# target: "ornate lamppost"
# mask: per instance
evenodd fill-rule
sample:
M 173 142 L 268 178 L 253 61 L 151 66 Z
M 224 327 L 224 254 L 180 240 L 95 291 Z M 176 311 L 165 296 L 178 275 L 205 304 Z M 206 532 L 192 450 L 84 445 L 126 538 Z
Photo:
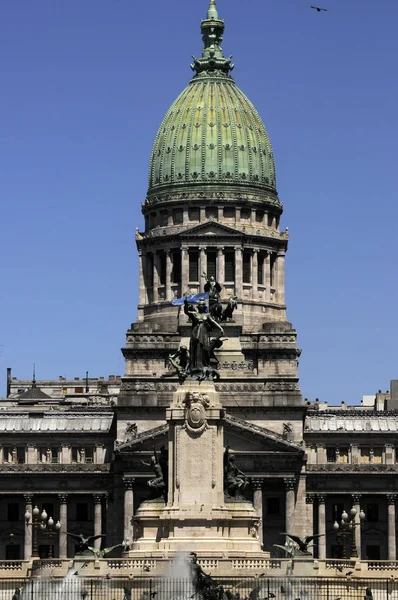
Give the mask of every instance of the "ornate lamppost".
M 357 508 L 352 507 L 349 514 L 344 510 L 341 516 L 341 521 L 340 523 L 336 520 L 333 526 L 338 540 L 342 539 L 343 554 L 342 558 L 347 558 L 347 543 L 348 539 L 351 539 L 351 556 L 354 558 L 358 558 L 358 550 L 356 542 L 356 526 L 360 526 L 365 518 L 365 512 L 361 509 L 359 513 L 359 523 L 356 522 Z
M 25 517 L 26 524 L 32 524 L 33 533 L 33 537 L 32 558 L 39 558 L 38 545 L 38 531 L 39 529 L 44 533 L 50 537 L 49 552 L 49 558 L 53 558 L 53 554 L 52 537 L 59 534 L 61 527 L 60 521 L 54 522 L 53 518 L 48 516 L 46 511 L 44 508 L 41 514 L 39 509 L 36 505 L 31 513 L 26 510 Z

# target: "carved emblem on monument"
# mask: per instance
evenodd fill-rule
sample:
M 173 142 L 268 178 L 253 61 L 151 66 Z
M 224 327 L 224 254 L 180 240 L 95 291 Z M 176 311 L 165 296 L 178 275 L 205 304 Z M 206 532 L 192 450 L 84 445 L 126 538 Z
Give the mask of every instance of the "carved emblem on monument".
M 185 408 L 185 428 L 193 434 L 200 435 L 208 427 L 207 420 L 206 410 L 210 405 L 210 404 L 207 394 L 201 394 L 198 392 L 188 392 L 184 400 Z

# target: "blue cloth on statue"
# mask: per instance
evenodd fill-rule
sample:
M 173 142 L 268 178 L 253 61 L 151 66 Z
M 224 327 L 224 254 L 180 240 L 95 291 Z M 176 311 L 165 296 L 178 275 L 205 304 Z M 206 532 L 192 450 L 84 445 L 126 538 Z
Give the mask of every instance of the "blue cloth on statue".
M 188 302 L 189 303 L 196 304 L 198 303 L 200 299 L 208 300 L 209 298 L 209 293 L 207 292 L 201 292 L 203 293 L 198 293 L 193 295 L 180 298 L 171 301 L 172 305 L 177 306 L 181 306 L 184 304 L 185 298 Z

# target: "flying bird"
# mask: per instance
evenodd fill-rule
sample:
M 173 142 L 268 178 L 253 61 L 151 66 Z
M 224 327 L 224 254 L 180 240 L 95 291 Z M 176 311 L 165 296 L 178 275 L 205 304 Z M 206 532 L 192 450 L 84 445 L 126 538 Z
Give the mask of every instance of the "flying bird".
M 310 536 L 301 537 L 293 535 L 286 533 L 282 533 L 279 535 L 285 535 L 292 539 L 295 543 L 296 542 L 302 552 L 308 552 L 308 546 L 313 539 L 320 537 L 326 534 L 318 534 Z
M 283 585 L 282 584 L 280 590 L 281 594 L 285 594 L 286 592 L 286 591 Z
M 349 576 L 353 574 L 353 571 L 348 571 L 347 573 L 346 571 L 346 576 Z
M 105 537 L 105 534 L 98 535 L 94 536 L 90 536 L 84 537 L 83 533 L 77 534 L 66 532 L 66 535 L 70 536 L 76 539 L 80 542 L 81 545 L 88 546 L 90 540 L 94 540 L 93 541 L 102 537 Z
M 320 7 L 312 5 L 311 4 L 311 8 L 314 9 L 318 12 L 324 11 L 327 12 L 327 9 L 325 8 Z

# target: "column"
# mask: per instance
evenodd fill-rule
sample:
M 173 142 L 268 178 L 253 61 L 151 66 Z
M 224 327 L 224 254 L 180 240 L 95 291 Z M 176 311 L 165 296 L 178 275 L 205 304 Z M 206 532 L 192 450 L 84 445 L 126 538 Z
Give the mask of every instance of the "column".
M 67 523 L 68 519 L 67 504 L 67 494 L 59 494 L 60 510 L 60 519 L 61 527 L 59 537 L 59 559 L 67 559 Z
M 220 284 L 224 284 L 225 278 L 225 266 L 224 247 L 218 247 L 217 250 L 217 275 L 216 279 Z
M 189 263 L 188 251 L 188 247 L 182 247 L 181 250 L 181 296 L 183 296 L 188 290 Z
M 242 247 L 235 247 L 235 296 L 236 294 L 240 300 L 243 296 L 242 275 Z
M 158 302 L 159 297 L 158 293 L 159 283 L 159 256 L 158 252 L 154 252 L 153 254 L 154 258 L 153 263 L 153 302 Z
M 98 536 L 102 534 L 102 501 L 103 495 L 99 494 L 95 494 L 94 497 L 94 536 Z M 97 538 L 99 539 L 94 540 L 94 547 L 100 550 L 101 544 L 101 538 Z
M 259 523 L 258 532 L 259 540 L 262 548 L 263 546 L 263 488 L 262 490 L 263 483 L 263 479 L 253 479 L 252 481 L 254 490 L 253 503 L 255 509 L 257 513 Z
M 172 299 L 171 283 L 172 267 L 172 266 L 171 252 L 169 248 L 167 251 L 166 249 L 166 272 L 165 293 L 165 297 L 166 301 L 171 301 Z
M 25 513 L 29 512 L 31 516 L 29 522 L 24 519 L 25 524 L 24 527 L 24 560 L 30 560 L 32 556 L 32 531 L 33 527 L 32 523 L 33 519 L 33 515 L 32 510 L 33 510 L 32 499 L 32 495 L 27 494 L 24 495 L 25 503 Z
M 133 488 L 135 480 L 134 478 L 123 478 L 124 488 L 124 539 L 127 544 L 131 543 L 133 538 L 132 525 L 132 521 L 134 514 L 134 493 Z
M 294 533 L 294 522 L 293 522 L 295 503 L 295 486 L 296 482 L 294 478 L 288 478 L 284 480 L 286 492 L 285 501 L 285 533 Z
M 139 300 L 138 304 L 141 306 L 145 305 L 146 301 L 146 294 L 144 274 L 144 254 L 142 250 L 139 250 L 138 254 L 139 256 Z
M 258 290 L 258 249 L 253 249 L 252 266 L 252 298 L 255 299 L 257 298 Z
M 326 497 L 321 494 L 318 498 L 318 533 L 322 536 L 318 538 L 318 558 L 322 560 L 326 560 L 326 507 L 325 505 L 326 501 Z
M 312 535 L 314 534 L 313 527 L 313 505 L 314 497 L 310 495 L 306 495 L 306 529 L 307 535 Z M 312 546 L 312 549 L 310 546 L 310 552 L 311 550 L 314 555 L 314 546 Z
M 206 219 L 206 208 L 204 207 L 200 207 L 200 221 L 201 223 L 205 221 Z
M 204 247 L 200 247 L 199 250 L 199 282 L 201 282 L 203 273 L 207 273 L 207 258 L 206 251 Z M 199 290 L 203 286 L 199 285 Z
M 241 208 L 239 207 L 240 208 L 236 208 L 235 217 L 235 224 L 238 225 L 240 224 L 241 220 Z
M 271 277 L 270 272 L 270 259 L 271 261 L 270 255 L 271 257 L 270 252 L 266 252 L 264 259 L 264 267 L 263 281 L 266 288 L 265 292 L 265 296 L 266 300 L 270 301 L 271 297 L 270 290 L 270 281 Z
M 285 292 L 284 294 L 285 286 L 285 254 L 278 254 L 276 262 L 276 285 L 277 299 L 278 303 L 283 304 L 285 303 Z
M 387 494 L 388 510 L 388 560 L 396 561 L 396 519 L 395 510 L 396 494 Z
M 256 223 L 256 209 L 252 208 L 251 211 L 251 226 L 255 227 Z
M 361 526 L 359 514 L 361 509 L 360 504 L 361 495 L 352 495 L 353 506 L 357 512 L 355 518 L 355 524 L 354 533 L 355 537 L 356 555 L 360 560 L 361 557 Z
M 223 221 L 223 207 L 218 207 L 218 222 L 222 223 Z

